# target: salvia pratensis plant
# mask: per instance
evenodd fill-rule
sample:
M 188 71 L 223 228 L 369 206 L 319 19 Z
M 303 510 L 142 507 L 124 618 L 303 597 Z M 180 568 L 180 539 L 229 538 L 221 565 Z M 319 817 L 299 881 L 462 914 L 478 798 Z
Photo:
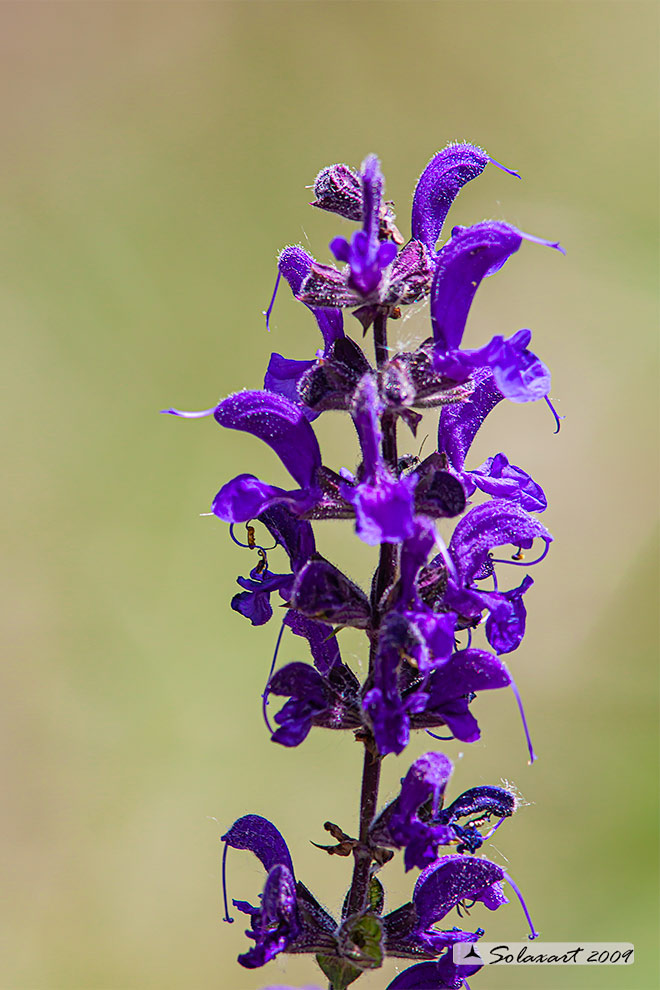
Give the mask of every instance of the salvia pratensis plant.
M 363 771 L 356 836 L 326 821 L 333 842 L 319 848 L 354 860 L 352 880 L 339 917 L 330 916 L 296 873 L 287 844 L 273 823 L 253 813 L 236 820 L 224 833 L 223 887 L 228 849 L 249 850 L 259 859 L 267 876 L 258 905 L 234 899 L 234 908 L 249 917 L 249 944 L 237 961 L 246 968 L 260 967 L 280 953 L 313 954 L 331 990 L 341 990 L 391 956 L 412 963 L 389 984 L 388 990 L 462 987 L 480 967 L 454 964 L 452 946 L 480 939 L 484 929 L 463 930 L 463 909 L 479 902 L 492 912 L 508 902 L 503 885 L 508 884 L 520 900 L 532 937 L 537 936 L 520 892 L 504 868 L 479 853 L 483 844 L 516 809 L 516 796 L 507 786 L 475 786 L 456 796 L 451 790 L 452 762 L 435 750 L 413 761 L 393 802 L 379 808 L 379 780 L 384 757 L 404 752 L 413 730 L 427 730 L 429 737 L 474 742 L 481 732 L 470 706 L 478 692 L 511 686 L 519 706 L 531 761 L 535 759 L 520 699 L 504 657 L 519 648 L 525 632 L 525 597 L 534 582 L 525 570 L 520 582 L 506 578 L 543 559 L 553 538 L 538 517 L 548 504 L 541 486 L 501 451 L 476 466 L 469 450 L 484 420 L 502 399 L 517 403 L 545 400 L 560 426 L 549 398 L 550 372 L 531 349 L 528 328 L 468 350 L 462 340 L 471 303 L 482 280 L 498 271 L 525 242 L 563 249 L 498 220 L 456 227 L 439 247 L 446 216 L 458 192 L 490 164 L 509 172 L 476 146 L 458 142 L 437 153 L 423 171 L 414 191 L 410 239 L 405 244 L 384 191 L 378 158 L 369 155 L 358 172 L 342 164 L 324 168 L 315 179 L 313 206 L 358 224 L 349 241 L 337 236 L 329 246 L 340 266 L 319 263 L 301 246 L 285 247 L 279 255 L 276 289 L 266 316 L 267 326 L 281 278 L 315 319 L 323 344 L 302 361 L 272 353 L 262 389 L 241 391 L 202 412 L 165 411 L 186 418 L 213 416 L 220 426 L 249 433 L 269 444 L 293 478 L 287 490 L 247 473 L 226 482 L 212 501 L 212 512 L 226 524 L 235 542 L 256 552 L 257 561 L 230 606 L 257 627 L 273 618 L 273 597 L 285 605 L 277 646 L 286 630 L 307 642 L 312 663 L 291 662 L 270 671 L 263 699 L 263 714 L 274 743 L 298 747 L 314 727 L 352 732 L 363 747 Z M 316 550 L 313 521 L 354 518 L 357 537 L 380 550 L 371 588 L 361 588 Z M 362 453 L 355 472 L 324 464 L 312 423 L 328 410 L 351 416 Z M 388 325 L 406 306 L 429 299 L 432 334 L 411 351 L 390 346 Z M 381 870 L 400 851 L 407 869 L 421 869 L 409 902 L 385 913 Z M 437 447 L 424 458 L 398 455 L 398 430 L 418 431 L 422 410 L 439 409 Z M 362 683 L 341 656 L 337 633 L 345 626 L 363 630 L 368 644 L 368 673 Z M 284 573 L 271 572 L 267 552 L 275 546 L 283 549 L 290 565 Z M 437 519 L 458 519 L 448 544 L 438 534 Z M 270 696 L 286 700 L 270 722 L 267 710 Z M 473 633 L 482 626 L 488 649 L 473 644 Z M 373 358 L 357 341 L 373 333 Z M 347 333 L 343 324 L 346 309 L 357 319 Z M 269 532 L 268 548 L 256 533 Z M 225 887 L 225 921 L 230 918 Z

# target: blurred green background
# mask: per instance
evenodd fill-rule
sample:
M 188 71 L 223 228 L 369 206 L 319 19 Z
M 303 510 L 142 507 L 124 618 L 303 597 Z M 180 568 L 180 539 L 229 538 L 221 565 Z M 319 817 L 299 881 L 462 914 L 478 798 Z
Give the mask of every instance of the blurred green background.
M 657 874 L 656 433 L 657 9 L 654 3 L 493 2 L 483 3 L 4 3 L 0 8 L 3 140 L 1 198 L 7 485 L 3 706 L 2 989 L 259 988 L 270 982 L 316 982 L 310 960 L 283 956 L 259 973 L 237 967 L 245 926 L 221 924 L 219 835 L 248 810 L 272 817 L 289 842 L 299 876 L 337 913 L 349 876 L 350 865 L 312 849 L 326 817 L 354 828 L 360 760 L 354 741 L 318 730 L 294 752 L 271 745 L 262 725 L 259 699 L 277 630 L 274 623 L 255 631 L 228 607 L 235 579 L 252 564 L 216 519 L 201 517 L 221 483 L 242 470 L 285 481 L 277 460 L 250 437 L 223 434 L 212 421 L 184 422 L 157 415 L 164 405 L 201 409 L 241 386 L 259 387 L 270 351 L 307 358 L 320 340 L 310 315 L 282 290 L 268 337 L 261 317 L 273 287 L 277 249 L 299 241 L 328 261 L 327 242 L 349 225 L 305 206 L 321 166 L 378 152 L 405 233 L 414 181 L 431 155 L 452 138 L 474 141 L 525 177 L 522 183 L 492 168 L 463 191 L 450 223 L 498 217 L 567 246 L 567 258 L 529 244 L 480 292 L 468 325 L 468 345 L 531 325 L 537 350 L 553 370 L 553 396 L 566 419 L 558 438 L 544 405 L 500 407 L 482 431 L 474 461 L 502 449 L 543 483 L 551 503 L 546 520 L 557 539 L 529 597 L 529 635 L 512 662 L 541 759 L 530 769 L 512 695 L 501 691 L 476 701 L 484 739 L 473 746 L 445 746 L 457 764 L 452 793 L 479 782 L 513 781 L 528 803 L 488 849 L 518 879 L 545 940 L 635 941 L 635 968 L 513 969 L 480 973 L 473 987 L 646 990 L 657 986 Z M 359 580 L 367 580 L 374 554 L 356 542 L 348 523 L 318 525 L 320 547 Z M 328 464 L 352 466 L 355 450 L 346 425 L 329 413 L 318 424 Z M 254 899 L 264 876 L 251 855 L 233 853 L 229 863 L 231 896 Z M 516 903 L 494 915 L 474 909 L 489 938 L 524 939 L 525 923 Z M 386 763 L 382 797 L 392 796 L 412 757 L 436 745 L 420 736 L 403 757 Z M 428 335 L 428 311 L 421 306 L 395 330 L 409 343 Z M 407 899 L 412 880 L 393 864 L 387 872 L 390 908 Z M 345 657 L 360 667 L 361 639 L 342 633 Z M 357 985 L 381 989 L 397 969 L 391 964 Z M 286 642 L 281 661 L 306 658 L 295 641 Z

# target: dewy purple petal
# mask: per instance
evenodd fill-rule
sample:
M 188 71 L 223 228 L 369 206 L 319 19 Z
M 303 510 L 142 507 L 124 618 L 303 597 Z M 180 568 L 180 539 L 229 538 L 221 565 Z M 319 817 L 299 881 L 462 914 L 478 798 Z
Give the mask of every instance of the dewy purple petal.
M 433 157 L 422 173 L 417 183 L 413 198 L 411 227 L 413 239 L 423 242 L 429 251 L 433 251 L 438 240 L 447 214 L 454 200 L 463 186 L 468 182 L 480 175 L 488 163 L 489 157 L 480 148 L 466 143 L 449 144 Z
M 468 228 L 455 227 L 450 241 L 443 247 L 438 256 L 438 262 L 431 291 L 431 319 L 436 346 L 444 352 L 460 347 L 469 310 L 478 287 L 484 277 L 496 267 L 501 267 L 508 258 L 519 249 L 524 235 L 506 223 L 488 221 Z
M 289 472 L 302 488 L 313 484 L 316 470 L 321 464 L 320 449 L 312 428 L 299 407 L 283 396 L 263 391 L 247 391 L 231 395 L 216 407 L 214 415 L 217 422 L 224 427 L 247 432 L 267 443 L 280 458 Z
M 281 834 L 269 820 L 257 815 L 249 814 L 238 819 L 221 839 L 233 848 L 241 850 L 248 850 L 254 853 L 268 872 L 277 864 L 286 865 L 293 875 L 293 865 L 287 845 Z

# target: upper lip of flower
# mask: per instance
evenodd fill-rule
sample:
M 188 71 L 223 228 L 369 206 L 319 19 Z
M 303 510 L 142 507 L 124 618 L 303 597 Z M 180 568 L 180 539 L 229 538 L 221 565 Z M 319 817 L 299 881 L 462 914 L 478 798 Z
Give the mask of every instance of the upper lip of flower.
M 262 863 L 268 874 L 261 901 L 261 908 L 254 908 L 246 902 L 233 900 L 234 905 L 252 917 L 252 930 L 245 933 L 255 939 L 255 945 L 239 957 L 239 962 L 247 968 L 259 967 L 281 952 L 291 950 L 312 952 L 333 949 L 336 924 L 305 886 L 296 881 L 291 857 L 286 843 L 281 834 L 269 820 L 257 815 L 246 815 L 236 821 L 221 840 L 226 844 L 224 862 L 227 847 L 251 851 Z M 225 920 L 232 921 L 227 914 Z M 223 864 L 223 885 L 225 880 Z

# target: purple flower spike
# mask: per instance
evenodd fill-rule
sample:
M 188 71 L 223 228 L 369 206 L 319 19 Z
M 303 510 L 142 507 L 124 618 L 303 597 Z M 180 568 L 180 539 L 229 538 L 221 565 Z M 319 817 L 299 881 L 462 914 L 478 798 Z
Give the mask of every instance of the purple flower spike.
M 469 990 L 468 978 L 483 965 L 475 946 L 485 930 L 466 931 L 446 919 L 507 904 L 503 883 L 508 882 L 519 898 L 534 939 L 537 934 L 518 888 L 501 866 L 481 857 L 481 849 L 517 808 L 516 796 L 510 787 L 478 784 L 450 801 L 446 794 L 454 766 L 442 752 L 428 752 L 404 767 L 399 788 L 382 804 L 381 766 L 386 755 L 403 753 L 414 730 L 459 744 L 476 742 L 482 733 L 472 708 L 480 692 L 510 687 L 519 709 L 531 763 L 536 759 L 520 694 L 504 659 L 522 644 L 527 619 L 525 595 L 534 583 L 524 570 L 517 588 L 505 583 L 505 565 L 528 568 L 543 561 L 554 539 L 536 516 L 548 506 L 542 487 L 496 445 L 483 464 L 469 459 L 470 448 L 487 415 L 504 399 L 519 403 L 545 399 L 559 427 L 559 417 L 550 400 L 550 371 L 531 348 L 528 328 L 470 349 L 462 346 L 470 308 L 482 280 L 496 273 L 526 240 L 563 251 L 559 244 L 528 235 L 501 221 L 487 221 L 442 234 L 449 209 L 462 188 L 491 164 L 517 176 L 471 143 L 451 143 L 431 159 L 416 185 L 412 207 L 412 239 L 404 244 L 375 154 L 366 157 L 359 172 L 339 163 L 324 169 L 315 178 L 313 206 L 357 223 L 358 230 L 329 244 L 339 264 L 321 265 L 301 246 L 284 247 L 277 260 L 277 282 L 266 316 L 267 330 L 281 280 L 314 315 L 324 341 L 297 360 L 271 353 L 262 390 L 232 394 L 211 410 L 163 410 L 190 420 L 213 415 L 221 426 L 253 435 L 271 447 L 291 477 L 290 488 L 273 485 L 249 472 L 224 484 L 213 501 L 213 514 L 230 523 L 229 534 L 249 561 L 230 605 L 257 627 L 276 615 L 275 592 L 281 600 L 276 643 L 260 701 L 271 741 L 291 750 L 317 728 L 353 733 L 363 764 L 357 820 L 323 823 L 335 844 L 312 843 L 322 854 L 350 858 L 354 869 L 336 922 L 295 875 L 285 839 L 268 820 L 257 815 L 240 817 L 223 837 L 222 872 L 225 920 L 230 922 L 226 878 L 229 848 L 252 851 L 267 872 L 257 901 L 232 901 L 250 919 L 250 947 L 238 960 L 251 970 L 284 953 L 312 955 L 330 987 L 345 987 L 394 958 L 408 961 L 386 990 Z M 353 520 L 358 537 L 372 547 L 375 568 L 364 590 L 316 550 L 315 526 L 338 519 Z M 325 411 L 348 414 L 358 435 L 360 457 L 347 452 L 324 464 L 312 422 Z M 392 340 L 387 324 L 401 318 L 403 308 L 430 297 L 432 335 L 418 344 Z M 411 899 L 385 914 L 384 866 L 399 852 L 406 870 L 421 869 Z M 337 639 L 346 626 L 362 632 L 366 656 L 354 670 L 342 658 Z M 437 449 L 422 454 L 423 411 L 440 409 Z M 343 309 L 351 309 L 364 338 L 373 327 L 373 352 L 343 333 Z M 452 946 L 474 947 L 465 964 L 454 964 Z M 417 439 L 416 454 L 403 444 L 402 425 Z M 475 648 L 484 633 L 489 649 Z M 281 649 L 290 654 L 277 667 Z
M 299 407 L 283 396 L 263 391 L 245 391 L 234 394 L 223 401 L 215 409 L 215 419 L 221 426 L 250 433 L 267 443 L 280 458 L 289 472 L 302 488 L 314 485 L 316 469 L 322 464 L 318 442 L 312 428 Z
M 433 157 L 420 176 L 414 193 L 412 211 L 412 235 L 414 239 L 423 242 L 429 251 L 433 251 L 438 240 L 446 217 L 454 200 L 464 185 L 481 174 L 490 160 L 483 150 L 467 143 L 458 143 L 449 145 Z

